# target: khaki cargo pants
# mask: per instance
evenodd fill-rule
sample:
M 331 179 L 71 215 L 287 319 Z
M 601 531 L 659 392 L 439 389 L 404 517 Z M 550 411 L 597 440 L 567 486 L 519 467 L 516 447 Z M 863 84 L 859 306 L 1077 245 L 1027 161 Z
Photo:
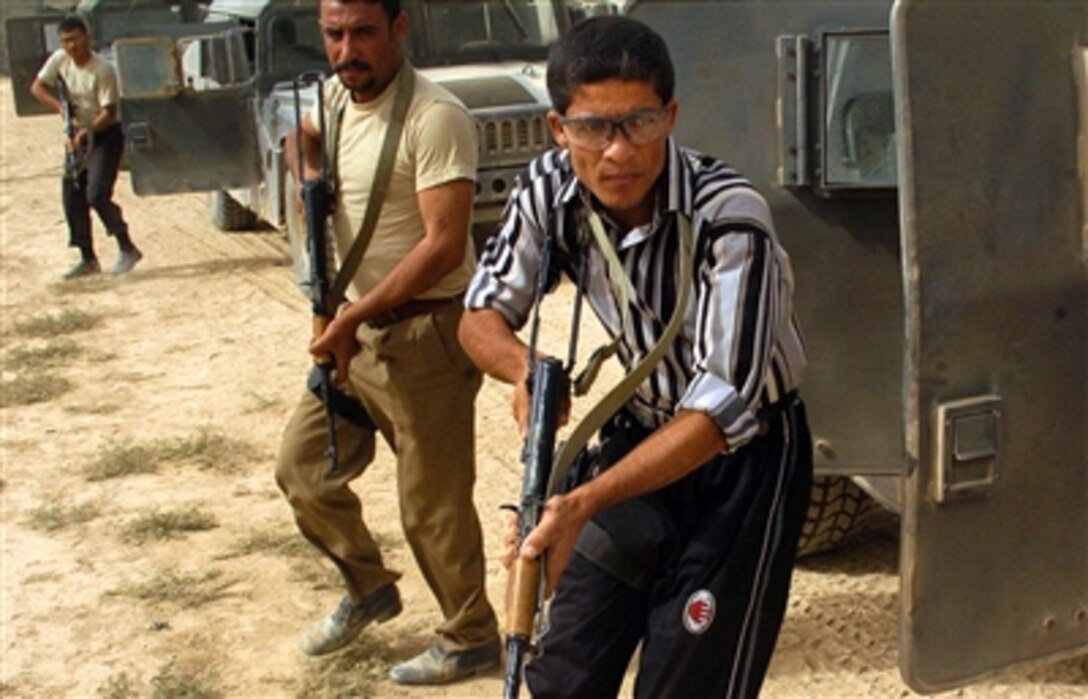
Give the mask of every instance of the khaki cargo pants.
M 357 335 L 363 349 L 351 363 L 349 381 L 341 387 L 359 397 L 396 456 L 398 498 L 405 538 L 446 620 L 437 630 L 445 650 L 454 651 L 481 646 L 497 639 L 497 622 L 485 593 L 485 567 L 481 529 L 473 499 L 475 475 L 474 446 L 474 403 L 482 377 L 457 342 L 456 329 L 463 307 L 452 302 L 434 312 L 410 318 L 379 331 L 363 324 Z M 355 602 L 401 577 L 384 566 L 381 553 L 363 520 L 361 502 L 348 485 L 371 465 L 375 452 L 375 433 L 337 418 L 339 470 L 332 474 L 328 457 L 324 407 L 309 391 L 302 398 L 284 431 L 275 479 L 289 501 L 302 534 L 337 565 Z

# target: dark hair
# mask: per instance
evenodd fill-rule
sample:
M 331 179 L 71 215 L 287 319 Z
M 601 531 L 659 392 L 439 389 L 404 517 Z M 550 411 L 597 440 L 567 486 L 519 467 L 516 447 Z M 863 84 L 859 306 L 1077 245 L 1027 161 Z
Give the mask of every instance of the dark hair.
M 672 100 L 675 81 L 674 71 L 665 41 L 653 29 L 634 19 L 622 16 L 598 16 L 581 21 L 568 30 L 552 47 L 549 54 L 547 72 L 547 85 L 553 108 L 561 114 L 565 114 L 574 93 L 581 85 L 600 82 L 612 79 L 650 82 L 664 105 Z
M 351 4 L 357 2 L 372 4 L 380 4 L 391 23 L 401 14 L 402 10 L 400 0 L 330 0 L 342 4 Z M 316 0 L 319 13 L 322 5 L 326 0 Z
M 57 25 L 58 34 L 64 32 L 69 32 L 77 30 L 81 31 L 86 34 L 88 30 L 86 23 L 81 16 L 74 14 L 70 14 L 63 17 Z

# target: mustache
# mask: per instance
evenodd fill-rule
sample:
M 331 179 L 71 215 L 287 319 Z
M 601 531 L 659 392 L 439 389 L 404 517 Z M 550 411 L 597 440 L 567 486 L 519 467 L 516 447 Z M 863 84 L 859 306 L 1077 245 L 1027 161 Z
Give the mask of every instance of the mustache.
M 339 73 L 346 69 L 365 70 L 371 70 L 372 66 L 368 63 L 358 59 L 341 62 L 333 66 L 333 71 Z

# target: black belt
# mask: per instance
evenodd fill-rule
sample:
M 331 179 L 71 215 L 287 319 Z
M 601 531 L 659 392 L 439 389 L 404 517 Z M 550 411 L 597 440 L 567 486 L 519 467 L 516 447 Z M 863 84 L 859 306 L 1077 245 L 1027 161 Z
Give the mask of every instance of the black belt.
M 376 329 L 383 329 L 406 319 L 433 312 L 451 303 L 459 303 L 463 296 L 459 294 L 454 296 L 432 299 L 414 299 L 407 301 L 396 307 L 387 311 L 377 314 L 366 321 L 369 326 Z

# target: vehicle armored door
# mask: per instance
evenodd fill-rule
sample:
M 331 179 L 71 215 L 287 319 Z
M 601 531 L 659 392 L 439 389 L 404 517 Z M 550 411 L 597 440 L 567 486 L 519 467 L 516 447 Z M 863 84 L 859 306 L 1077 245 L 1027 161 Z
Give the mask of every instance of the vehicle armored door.
M 920 691 L 944 690 L 1015 664 L 1088 648 L 1088 313 L 1086 309 L 1085 152 L 1085 53 L 1088 42 L 1088 5 L 1082 2 L 933 2 L 897 0 L 892 12 L 892 45 L 899 142 L 901 220 L 906 319 L 905 432 L 908 461 L 901 569 L 901 669 L 907 684 Z
M 39 15 L 41 16 L 8 17 L 5 22 L 5 37 L 11 81 L 11 87 L 17 116 L 28 116 L 48 114 L 49 110 L 31 94 L 30 87 L 47 58 L 59 45 L 57 38 L 57 24 L 60 19 L 59 15 Z
M 120 39 L 114 45 L 121 88 L 121 113 L 126 133 L 127 149 L 133 189 L 139 195 L 245 188 L 259 183 L 261 176 L 253 97 L 254 85 L 242 37 L 226 33 L 190 41 L 165 37 Z

